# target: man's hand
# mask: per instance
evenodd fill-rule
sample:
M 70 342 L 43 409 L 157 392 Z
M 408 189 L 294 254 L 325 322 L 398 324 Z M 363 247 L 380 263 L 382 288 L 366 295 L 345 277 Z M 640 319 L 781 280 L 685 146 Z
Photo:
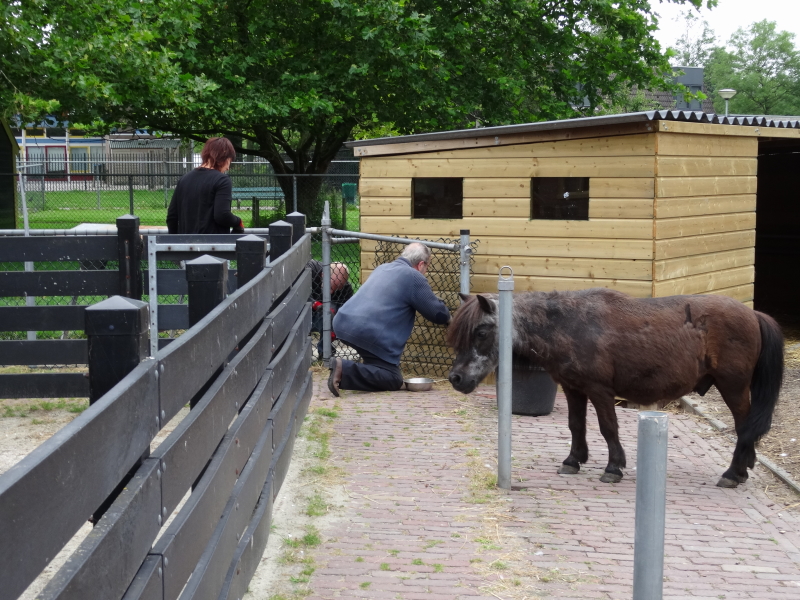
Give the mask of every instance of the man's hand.
M 244 228 L 243 221 L 240 217 L 238 225 L 233 227 L 232 232 L 233 233 L 237 234 L 244 233 Z

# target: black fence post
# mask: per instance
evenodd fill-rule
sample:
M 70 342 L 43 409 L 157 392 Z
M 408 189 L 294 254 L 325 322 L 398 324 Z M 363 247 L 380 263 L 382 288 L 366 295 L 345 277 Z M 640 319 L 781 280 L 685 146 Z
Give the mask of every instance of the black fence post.
M 236 244 L 237 276 L 237 288 L 241 288 L 260 273 L 264 269 L 267 244 L 266 240 L 253 234 L 237 239 Z
M 85 313 L 85 331 L 88 338 L 88 366 L 89 370 L 90 404 L 94 403 L 127 375 L 148 355 L 149 343 L 148 337 L 149 325 L 148 304 L 139 300 L 118 296 L 114 296 L 86 308 Z
M 130 209 L 129 211 L 132 216 L 134 212 L 134 196 L 133 179 L 133 175 L 129 175 L 128 177 L 129 199 Z
M 260 211 L 259 200 L 257 196 L 253 196 L 251 205 L 252 221 L 252 228 L 260 228 L 261 225 L 260 220 Z
M 289 251 L 292 245 L 292 232 L 293 228 L 291 224 L 284 221 L 278 221 L 273 223 L 269 227 L 270 259 L 271 263 L 288 251 Z
M 305 235 L 306 222 L 306 218 L 304 214 L 297 212 L 292 212 L 286 216 L 286 221 L 291 224 L 293 228 L 292 239 L 292 246 L 301 238 Z
M 140 218 L 132 215 L 124 215 L 116 219 L 117 233 L 117 244 L 119 263 L 119 295 L 140 300 L 143 292 L 143 285 L 141 265 L 142 241 L 139 231 Z
M 227 287 L 228 266 L 227 261 L 208 255 L 204 255 L 198 258 L 185 263 L 188 288 L 189 323 L 192 327 L 224 300 Z

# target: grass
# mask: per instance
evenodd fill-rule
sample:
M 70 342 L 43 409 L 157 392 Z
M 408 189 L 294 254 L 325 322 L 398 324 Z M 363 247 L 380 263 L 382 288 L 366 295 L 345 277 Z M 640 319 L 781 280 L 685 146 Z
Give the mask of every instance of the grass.
M 88 399 L 70 399 L 62 398 L 55 400 L 40 400 L 36 399 L 6 400 L 0 402 L 0 418 L 28 418 L 32 413 L 40 416 L 44 416 L 40 413 L 50 413 L 56 411 L 65 411 L 76 415 L 81 413 L 89 407 Z M 46 422 L 40 419 L 36 418 L 32 420 L 32 424 L 40 424 Z
M 31 228 L 70 228 L 82 223 L 113 224 L 118 216 L 130 213 L 130 193 L 126 186 L 118 186 L 114 189 L 92 189 L 88 184 L 85 190 L 57 191 L 47 191 L 43 194 L 32 182 L 25 198 L 29 211 L 29 224 Z M 142 225 L 164 226 L 166 222 L 166 212 L 173 193 L 172 189 L 167 189 L 166 196 L 163 189 L 150 190 L 134 188 L 133 193 L 133 214 L 139 217 Z M 261 227 L 284 217 L 286 212 L 281 202 L 261 199 Z M 243 219 L 246 227 L 252 226 L 252 211 L 249 200 L 240 202 L 240 209 L 233 200 L 232 212 Z M 360 209 L 358 205 L 347 205 L 347 226 L 351 229 L 360 223 Z M 332 206 L 332 217 L 337 227 L 341 222 L 341 203 L 333 201 Z M 320 203 L 329 197 L 321 192 L 319 199 Z M 277 205 L 274 210 L 265 210 L 272 205 Z

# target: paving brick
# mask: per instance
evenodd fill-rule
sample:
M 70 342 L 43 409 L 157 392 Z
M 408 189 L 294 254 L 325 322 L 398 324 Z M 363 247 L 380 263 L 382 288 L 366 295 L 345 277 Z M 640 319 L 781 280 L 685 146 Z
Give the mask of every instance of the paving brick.
M 587 438 L 591 458 L 578 475 L 560 476 L 555 472 L 568 453 L 570 438 L 565 400 L 560 394 L 552 414 L 535 418 L 514 416 L 512 422 L 514 490 L 505 506 L 470 504 L 470 462 L 476 459 L 493 471 L 496 464 L 496 402 L 493 387 L 482 386 L 466 399 L 446 389 L 422 393 L 399 392 L 390 394 L 346 393 L 338 400 L 339 416 L 335 421 L 336 433 L 329 441 L 332 454 L 342 461 L 350 500 L 320 530 L 324 543 L 314 551 L 318 568 L 310 579 L 311 599 L 356 598 L 401 598 L 411 600 L 485 600 L 500 598 L 486 592 L 499 575 L 487 566 L 494 561 L 508 562 L 522 582 L 544 598 L 614 600 L 632 597 L 635 522 L 637 412 L 625 409 L 617 410 L 621 440 L 629 460 L 623 481 L 612 485 L 599 483 L 608 455 L 593 408 L 589 405 Z M 800 596 L 800 520 L 794 512 L 778 512 L 762 491 L 766 484 L 758 468 L 737 490 L 717 488 L 715 483 L 729 462 L 733 446 L 723 438 L 701 438 L 706 426 L 688 415 L 671 415 L 665 541 L 664 600 L 731 600 L 746 599 L 797 600 Z M 313 403 L 332 406 L 323 381 L 319 381 Z M 468 417 L 456 414 L 466 408 Z

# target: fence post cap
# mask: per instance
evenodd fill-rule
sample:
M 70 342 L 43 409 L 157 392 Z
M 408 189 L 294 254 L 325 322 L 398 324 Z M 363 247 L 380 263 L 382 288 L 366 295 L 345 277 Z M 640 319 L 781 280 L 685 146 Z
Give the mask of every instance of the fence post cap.
M 287 219 L 289 217 L 297 218 L 301 217 L 304 219 L 305 219 L 305 215 L 302 213 L 295 211 L 286 215 Z
M 264 238 L 254 234 L 248 234 L 244 236 L 236 239 L 237 250 L 240 245 L 245 246 L 249 246 L 253 244 L 266 244 L 266 240 Z
M 460 231 L 460 235 L 470 235 L 470 230 L 468 229 L 461 229 Z
M 133 228 L 139 226 L 140 219 L 138 216 L 126 214 L 116 218 L 116 224 L 118 228 Z
M 220 280 L 227 271 L 227 261 L 213 256 L 207 254 L 186 262 L 186 275 L 187 281 L 207 281 Z
M 149 321 L 148 304 L 142 301 L 116 295 L 90 306 L 85 309 L 86 327 L 85 331 L 87 335 L 134 335 L 144 333 L 149 329 Z
M 282 220 L 271 223 L 273 224 L 269 224 L 270 236 L 277 235 L 275 236 L 284 237 L 291 236 L 293 227 L 292 224 Z

